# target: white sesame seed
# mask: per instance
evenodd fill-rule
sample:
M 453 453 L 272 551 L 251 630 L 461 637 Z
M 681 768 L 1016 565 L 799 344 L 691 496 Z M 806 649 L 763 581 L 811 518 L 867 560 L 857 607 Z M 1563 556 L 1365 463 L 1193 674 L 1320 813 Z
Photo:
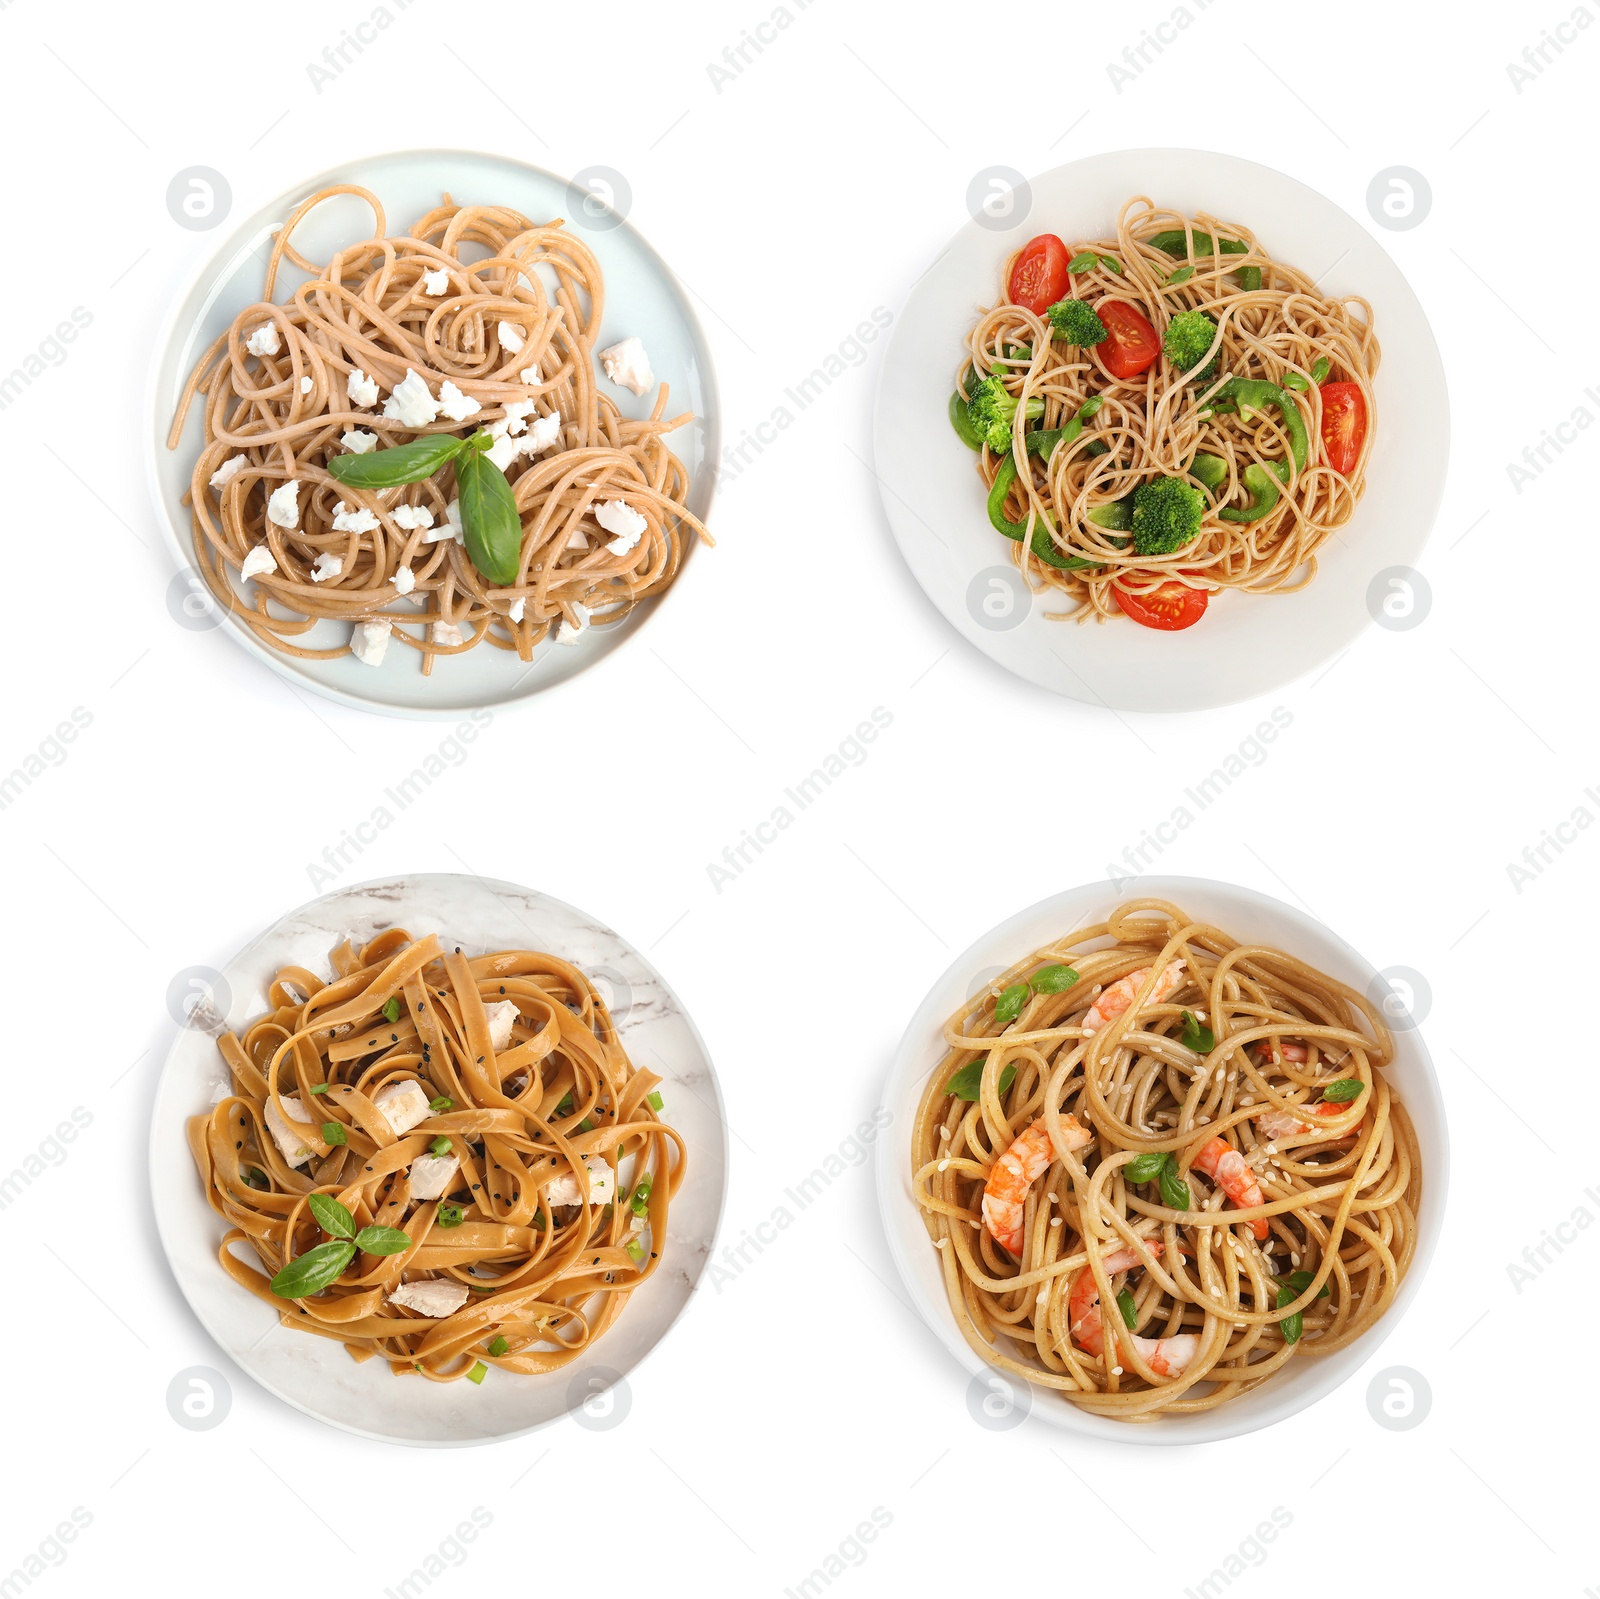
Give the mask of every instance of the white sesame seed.
M 1123 1368 L 1119 1365 L 1112 1368 L 1112 1374 L 1119 1376 L 1123 1374 Z
M 937 1170 L 942 1173 L 948 1169 L 951 1163 L 947 1158 L 938 1162 Z
M 1058 1227 L 1063 1224 L 1061 1216 L 1051 1218 L 1050 1226 L 1054 1227 Z

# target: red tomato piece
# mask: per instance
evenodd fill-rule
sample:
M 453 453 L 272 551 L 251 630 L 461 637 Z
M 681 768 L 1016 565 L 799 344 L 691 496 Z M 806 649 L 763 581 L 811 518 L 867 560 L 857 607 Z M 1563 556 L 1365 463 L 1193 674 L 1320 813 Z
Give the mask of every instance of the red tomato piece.
M 1209 601 L 1209 591 L 1191 586 L 1175 578 L 1168 580 L 1152 591 L 1144 593 L 1131 592 L 1119 582 L 1113 585 L 1118 603 L 1125 614 L 1140 625 L 1161 631 L 1178 631 L 1194 625 L 1205 614 Z
M 1064 297 L 1068 283 L 1068 253 L 1063 241 L 1052 233 L 1034 237 L 1019 253 L 1012 268 L 1008 293 L 1011 301 L 1038 315 L 1043 315 L 1047 308 Z
M 1121 300 L 1103 298 L 1096 304 L 1095 309 L 1107 331 L 1107 338 L 1096 348 L 1106 368 L 1115 379 L 1124 380 L 1141 374 L 1153 364 L 1161 352 L 1161 342 L 1152 325 L 1135 307 Z
M 1357 383 L 1341 381 L 1323 384 L 1320 389 L 1322 410 L 1321 439 L 1325 458 L 1335 471 L 1347 476 L 1353 471 L 1360 457 L 1368 426 L 1368 413 L 1364 394 Z

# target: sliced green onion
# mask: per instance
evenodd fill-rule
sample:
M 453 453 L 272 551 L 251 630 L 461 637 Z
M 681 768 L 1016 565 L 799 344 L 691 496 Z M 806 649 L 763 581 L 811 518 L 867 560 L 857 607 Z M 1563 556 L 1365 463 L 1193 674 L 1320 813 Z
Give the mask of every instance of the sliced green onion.
M 466 1373 L 466 1379 L 474 1383 L 481 1385 L 487 1373 L 488 1369 L 483 1362 L 479 1361 L 474 1364 L 473 1368 Z
M 437 1157 L 447 1155 L 452 1147 L 450 1138 L 446 1136 L 441 1136 L 434 1139 L 430 1146 L 430 1153 Z
M 253 1166 L 243 1169 L 243 1179 L 250 1187 L 265 1189 L 270 1186 L 267 1177 L 259 1168 Z
M 497 1357 L 505 1355 L 509 1348 L 508 1340 L 502 1335 L 498 1335 L 487 1347 L 487 1352 L 492 1356 Z
M 386 1020 L 392 1023 L 398 1022 L 401 1010 L 399 996 L 391 996 L 382 1008 L 382 1014 Z
M 627 1202 L 632 1213 L 636 1216 L 642 1217 L 647 1213 L 648 1202 L 653 1185 L 653 1178 L 647 1174 L 634 1189 L 632 1196 Z
M 447 1096 L 437 1096 L 430 1101 L 429 1108 L 431 1114 L 441 1114 L 453 1108 L 454 1103 L 453 1099 Z
M 652 1091 L 647 1097 L 647 1103 L 653 1111 L 660 1112 L 663 1108 L 664 1102 L 662 1096 L 659 1091 Z
M 556 1116 L 569 1115 L 574 1107 L 573 1094 L 569 1090 L 556 1106 L 552 1114 Z
M 462 1224 L 464 1212 L 461 1206 L 451 1203 L 441 1203 L 438 1207 L 436 1215 L 436 1222 L 442 1228 L 448 1229 L 457 1227 Z
M 579 1122 L 576 1130 L 582 1132 L 586 1132 L 594 1129 L 595 1124 L 591 1118 L 586 1117 Z
M 636 1238 L 630 1238 L 625 1245 L 626 1251 L 632 1261 L 637 1264 L 643 1260 L 645 1252 L 643 1244 Z

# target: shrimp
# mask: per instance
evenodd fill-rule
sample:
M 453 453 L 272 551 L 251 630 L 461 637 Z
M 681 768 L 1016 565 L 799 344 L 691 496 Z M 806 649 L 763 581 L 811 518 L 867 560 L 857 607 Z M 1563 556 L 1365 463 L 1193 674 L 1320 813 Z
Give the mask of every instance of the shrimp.
M 1194 1169 L 1217 1182 L 1234 1204 L 1242 1208 L 1259 1206 L 1266 1202 L 1256 1176 L 1241 1153 L 1220 1138 L 1214 1138 L 1203 1146 L 1191 1164 Z M 1257 1241 L 1265 1240 L 1270 1232 L 1267 1218 L 1257 1218 L 1249 1224 Z
M 1087 1032 L 1093 1033 L 1129 1008 L 1133 1003 L 1150 970 L 1147 966 L 1137 970 L 1109 985 L 1098 997 L 1085 1016 L 1082 1025 Z M 1168 964 L 1159 977 L 1147 1003 L 1156 1004 L 1166 999 L 1181 983 L 1185 962 L 1177 960 Z
M 1071 1337 L 1076 1344 L 1091 1356 L 1101 1356 L 1104 1350 L 1104 1323 L 1099 1313 L 1100 1301 L 1099 1289 L 1092 1271 L 1087 1265 L 1079 1272 L 1070 1295 L 1068 1310 Z M 1145 1362 L 1159 1376 L 1180 1376 L 1194 1356 L 1199 1342 L 1196 1334 L 1182 1334 L 1160 1339 L 1150 1339 L 1128 1333 L 1129 1341 Z M 1141 1263 L 1141 1256 L 1131 1247 L 1124 1247 L 1105 1257 L 1102 1263 L 1109 1277 Z M 1151 1255 L 1160 1256 L 1164 1247 L 1159 1240 L 1146 1240 L 1146 1247 Z
M 994 1240 L 1013 1255 L 1020 1256 L 1024 1240 L 1023 1224 L 1026 1196 L 1033 1183 L 1048 1169 L 1055 1156 L 1045 1119 L 1041 1116 L 1028 1126 L 997 1159 L 986 1181 L 982 1201 L 983 1222 Z M 1060 1118 L 1068 1149 L 1077 1149 L 1088 1143 L 1093 1135 L 1069 1113 Z
M 1314 1134 L 1319 1130 L 1314 1123 L 1306 1122 L 1287 1112 L 1268 1110 L 1253 1119 L 1260 1135 L 1268 1139 L 1279 1139 Z M 1305 1063 L 1309 1058 L 1308 1048 L 1305 1044 L 1291 1042 L 1280 1045 L 1278 1053 L 1268 1053 L 1267 1060 L 1274 1064 L 1281 1060 Z M 1305 1107 L 1313 1116 L 1336 1116 L 1348 1107 L 1343 1103 L 1324 1101 Z

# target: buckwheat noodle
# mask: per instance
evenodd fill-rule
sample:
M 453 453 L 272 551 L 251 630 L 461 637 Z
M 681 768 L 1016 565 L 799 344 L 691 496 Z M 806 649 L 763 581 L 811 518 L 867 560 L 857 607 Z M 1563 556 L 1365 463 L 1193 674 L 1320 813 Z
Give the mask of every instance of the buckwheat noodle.
M 1096 303 L 1103 295 L 1133 303 L 1161 334 L 1177 313 L 1198 309 L 1216 321 L 1215 372 L 1194 381 L 1162 359 L 1131 380 L 1114 379 L 1095 351 L 1051 338 L 1047 320 L 1005 299 L 983 313 L 971 332 L 962 367 L 1004 374 L 1009 393 L 1045 402 L 1039 429 L 1061 428 L 1094 395 L 1104 399 L 1077 439 L 1056 449 L 1048 463 L 1027 452 L 1019 429 L 1009 457 L 981 449 L 978 465 L 986 485 L 992 486 L 1004 460 L 1015 458 L 1018 470 L 1007 513 L 1033 530 L 1048 511 L 1057 555 L 1089 561 L 1092 567 L 1064 571 L 1038 559 L 1027 536 L 1012 546 L 1012 557 L 1036 591 L 1056 590 L 1074 605 L 1052 618 L 1104 619 L 1118 614 L 1113 585 L 1144 594 L 1181 575 L 1199 587 L 1277 593 L 1301 590 L 1316 577 L 1316 552 L 1349 521 L 1361 496 L 1377 420 L 1372 381 L 1381 360 L 1369 303 L 1358 297 L 1330 298 L 1302 271 L 1273 259 L 1246 228 L 1208 216 L 1160 210 L 1140 195 L 1124 203 L 1113 238 L 1068 245 L 1070 256 L 1091 251 L 1119 262 L 1120 273 L 1100 263 L 1071 277 L 1071 295 Z M 1138 554 L 1088 518 L 1088 511 L 1122 499 L 1155 476 L 1182 476 L 1199 451 L 1222 458 L 1227 467 L 1193 542 L 1166 556 Z M 1290 451 L 1281 417 L 1274 412 L 1201 414 L 1219 386 L 1230 376 L 1281 383 L 1287 373 L 1305 381 L 1306 391 L 1290 395 L 1310 430 L 1311 454 L 1267 514 L 1255 522 L 1228 521 L 1218 512 L 1251 499 L 1242 481 L 1247 466 L 1288 461 Z M 1343 476 L 1320 457 L 1322 397 L 1312 369 L 1325 358 L 1331 379 L 1357 383 L 1367 406 L 1367 437 L 1353 471 Z M 1243 253 L 1195 252 L 1196 234 L 1240 242 Z M 1148 242 L 1168 229 L 1185 233 L 1186 260 Z M 1242 289 L 1234 276 L 1242 268 L 1260 269 L 1260 288 Z M 1186 265 L 1194 274 L 1177 285 L 1167 281 Z M 1004 266 L 1001 283 L 1008 283 L 1014 256 Z
M 229 1224 L 218 1255 L 229 1277 L 279 1311 L 283 1325 L 340 1341 L 356 1360 L 385 1357 L 394 1372 L 454 1381 L 481 1363 L 523 1375 L 561 1368 L 603 1335 L 659 1264 L 670 1206 L 685 1171 L 683 1140 L 650 1106 L 657 1077 L 629 1061 L 602 998 L 579 969 L 551 954 L 514 949 L 469 958 L 394 928 L 357 950 L 344 942 L 332 952 L 333 981 L 291 965 L 269 987 L 267 1012 L 219 1045 L 232 1076 L 232 1092 L 188 1125 L 188 1140 L 210 1205 Z M 307 1203 L 311 1193 L 330 1195 L 350 1210 L 356 1224 L 401 1228 L 413 1243 L 392 1256 L 358 1254 L 326 1292 L 296 1301 L 275 1296 L 268 1283 L 289 1261 L 328 1241 Z M 402 1285 L 437 1280 L 469 1289 L 459 1310 L 433 1319 L 389 1300 Z M 386 1089 L 412 1080 L 431 1101 L 453 1100 L 398 1136 L 378 1101 Z M 411 1167 L 444 1137 L 460 1167 L 438 1199 L 413 1197 Z M 551 1182 L 604 1187 L 607 1168 L 615 1184 L 613 1203 L 550 1204 Z M 269 1104 L 313 1152 L 304 1168 L 289 1163 L 267 1123 Z M 515 1005 L 507 1046 L 495 1051 L 486 1006 Z M 325 1121 L 344 1129 L 344 1144 L 324 1139 Z M 249 1245 L 265 1272 L 235 1255 Z M 382 1014 L 391 998 L 400 1001 L 397 1022 Z
M 245 309 L 196 363 L 180 400 L 167 445 L 176 448 L 191 404 L 204 396 L 204 442 L 187 492 L 197 564 L 213 595 L 270 647 L 288 655 L 322 659 L 346 654 L 350 646 L 312 647 L 301 641 L 320 620 L 390 621 L 393 638 L 420 652 L 427 673 L 436 655 L 458 654 L 484 641 L 528 660 L 561 622 L 581 629 L 591 611 L 611 623 L 674 582 L 689 532 L 713 542 L 686 504 L 688 472 L 662 439 L 690 417 L 666 415 L 667 387 L 661 384 L 648 419 L 629 420 L 598 386 L 593 357 L 605 304 L 603 276 L 594 254 L 558 220 L 539 224 L 507 207 L 440 205 L 404 234 L 389 236 L 377 196 L 355 185 L 338 185 L 308 197 L 276 232 L 260 302 Z M 442 527 L 455 490 L 449 467 L 428 482 L 363 491 L 338 483 L 325 469 L 347 431 L 374 433 L 381 449 L 430 433 L 463 433 L 505 421 L 505 406 L 532 400 L 535 418 L 560 415 L 560 433 L 553 447 L 515 459 L 508 471 L 523 526 L 520 581 L 500 588 L 479 573 L 455 538 L 426 542 L 427 528 L 399 526 L 395 510 L 421 507 Z M 447 380 L 480 406 L 468 421 L 438 420 L 415 428 L 351 399 L 352 373 L 374 381 L 385 396 L 414 370 L 435 397 Z M 295 250 L 290 237 L 307 214 L 335 196 L 355 196 L 372 208 L 375 234 L 318 265 Z M 594 508 L 619 499 L 648 524 L 632 550 L 613 554 Z M 255 578 L 254 604 L 242 600 L 228 577 L 264 541 L 277 570 Z M 269 495 L 291 480 L 299 483 L 299 527 L 284 529 L 267 517 Z M 333 526 L 338 503 L 376 513 L 376 529 L 342 532 Z M 284 263 L 311 275 L 281 304 L 273 299 Z M 247 346 L 264 323 L 276 331 L 276 352 L 254 355 Z M 311 576 L 322 554 L 342 561 L 336 576 Z M 216 489 L 210 478 L 239 454 L 245 463 Z M 441 294 L 427 294 L 424 273 L 448 272 Z M 463 642 L 438 641 L 434 623 L 456 627 Z M 400 568 L 410 568 L 414 589 L 396 588 Z M 521 348 L 510 348 L 500 324 L 511 324 Z
M 1277 948 L 1241 944 L 1164 900 L 1139 899 L 1033 953 L 945 1024 L 948 1052 L 923 1092 L 912 1135 L 913 1185 L 940 1262 L 951 1308 L 966 1340 L 986 1361 L 1099 1415 L 1134 1421 L 1212 1409 L 1268 1381 L 1292 1359 L 1334 1352 L 1362 1336 L 1388 1308 L 1415 1252 L 1421 1173 L 1414 1129 L 1383 1074 L 1393 1050 L 1383 1019 L 1363 995 Z M 1016 1214 L 1015 1250 L 1001 1247 L 985 1217 L 984 1190 L 1000 1155 L 1037 1123 L 1041 1166 Z M 1261 1197 L 1244 1206 L 1194 1164 L 1213 1138 L 1236 1150 Z M 1168 1209 L 1159 1182 L 1125 1180 L 1130 1161 L 1170 1151 L 1193 1208 Z M 1013 1022 L 996 1022 L 998 995 L 1048 966 L 1067 966 L 1060 992 L 1031 991 Z M 1129 1008 L 1095 1026 L 1094 1001 L 1133 973 Z M 946 1092 L 955 1071 L 986 1059 L 973 1103 Z M 1337 1104 L 1319 1101 L 1323 1086 L 1359 1081 L 1357 1097 Z M 1185 1009 L 1215 1037 L 1184 1046 Z M 1181 960 L 1172 989 L 1157 1001 L 1158 979 Z M 1156 1370 L 1155 1350 L 1176 1351 L 1175 1371 Z M 1291 1342 L 1282 1323 L 1299 1313 L 1303 1330 Z M 1128 1291 L 1129 1327 L 1116 1295 Z M 1120 1250 L 1129 1266 L 1105 1270 Z

